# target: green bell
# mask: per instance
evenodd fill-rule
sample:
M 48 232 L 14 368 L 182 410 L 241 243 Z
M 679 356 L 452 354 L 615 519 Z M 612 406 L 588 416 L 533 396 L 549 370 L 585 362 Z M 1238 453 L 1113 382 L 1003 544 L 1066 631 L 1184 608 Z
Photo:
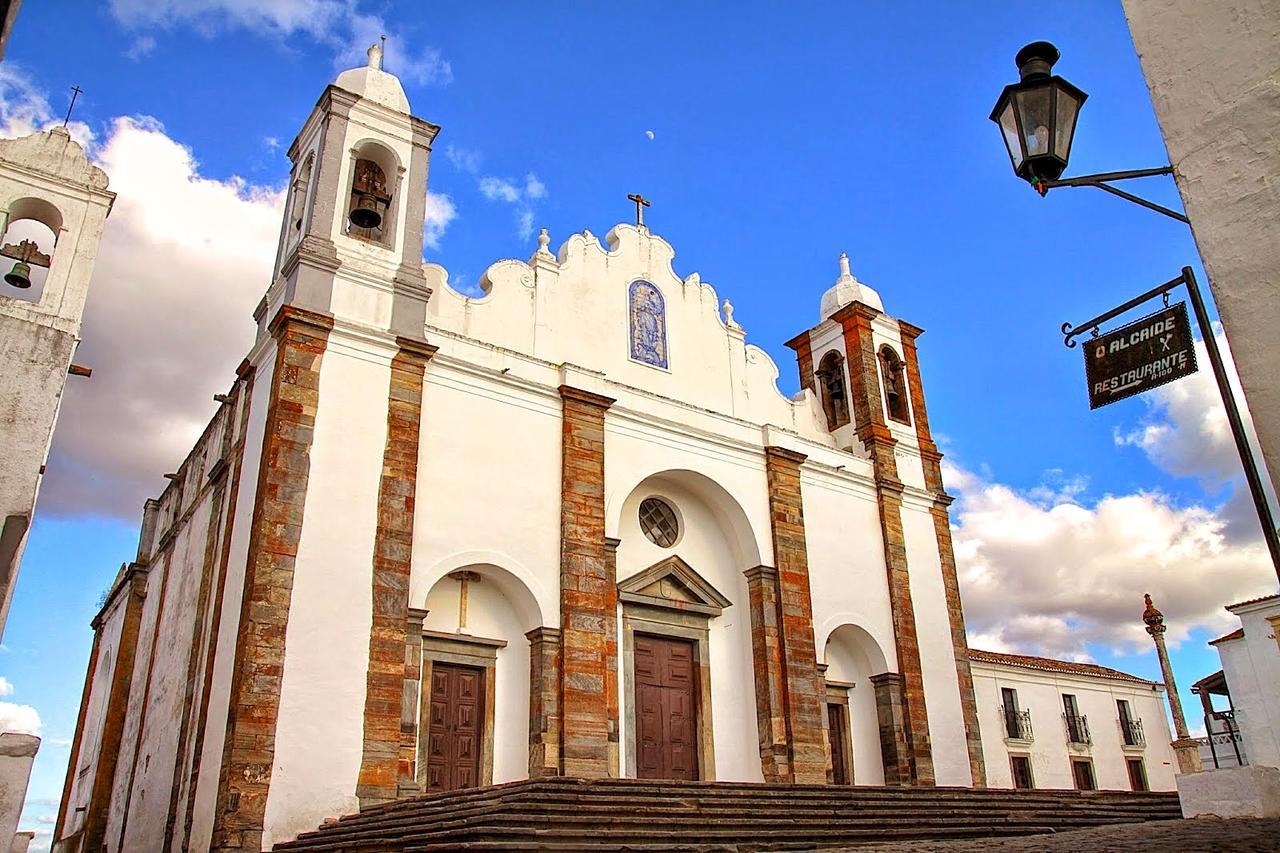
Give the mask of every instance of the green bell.
M 30 287 L 32 283 L 30 277 L 31 269 L 29 264 L 25 262 L 20 261 L 15 263 L 10 272 L 4 276 L 4 281 L 8 284 L 16 288 L 25 289 Z

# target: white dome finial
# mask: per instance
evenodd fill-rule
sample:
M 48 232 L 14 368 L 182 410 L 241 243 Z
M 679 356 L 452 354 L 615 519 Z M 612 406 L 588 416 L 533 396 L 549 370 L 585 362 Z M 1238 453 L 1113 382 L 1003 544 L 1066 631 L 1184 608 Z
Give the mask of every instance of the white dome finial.
M 383 68 L 383 49 L 380 44 L 376 43 L 367 50 L 368 62 L 368 67 L 380 70 Z
M 842 251 L 839 257 L 840 278 L 851 277 L 850 266 L 848 255 Z
M 821 319 L 825 320 L 841 308 L 853 302 L 860 302 L 878 311 L 883 311 L 883 305 L 879 296 L 874 289 L 861 282 L 851 274 L 849 259 L 847 253 L 841 252 L 839 258 L 839 275 L 834 285 L 823 295 L 820 305 Z

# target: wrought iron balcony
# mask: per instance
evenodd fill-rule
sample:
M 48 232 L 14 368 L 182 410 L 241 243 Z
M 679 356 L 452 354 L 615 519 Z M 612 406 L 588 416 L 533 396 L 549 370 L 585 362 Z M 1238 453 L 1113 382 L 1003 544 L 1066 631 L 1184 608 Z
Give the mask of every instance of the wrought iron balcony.
M 1029 709 L 1019 710 L 1015 708 L 1001 706 L 1000 711 L 1004 723 L 1007 740 L 1033 741 L 1033 733 Z
M 1091 739 L 1086 715 L 1076 715 L 1064 714 L 1063 717 L 1069 743 L 1073 744 L 1086 745 L 1091 744 Z
M 1146 742 L 1141 719 L 1130 720 L 1120 719 L 1119 721 L 1124 745 L 1128 747 L 1142 747 L 1146 745 Z

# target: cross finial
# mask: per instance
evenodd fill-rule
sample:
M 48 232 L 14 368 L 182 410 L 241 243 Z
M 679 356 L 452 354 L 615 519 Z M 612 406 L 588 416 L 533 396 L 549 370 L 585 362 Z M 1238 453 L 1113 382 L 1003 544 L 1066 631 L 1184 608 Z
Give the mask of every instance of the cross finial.
M 83 90 L 77 86 L 73 86 L 71 90 L 72 94 L 71 100 L 62 126 L 65 128 L 68 124 L 72 110 L 79 94 L 83 93 Z
M 631 201 L 635 203 L 636 207 L 637 226 L 644 227 L 643 214 L 643 208 L 650 207 L 650 201 L 645 199 L 639 194 L 630 194 L 626 197 Z

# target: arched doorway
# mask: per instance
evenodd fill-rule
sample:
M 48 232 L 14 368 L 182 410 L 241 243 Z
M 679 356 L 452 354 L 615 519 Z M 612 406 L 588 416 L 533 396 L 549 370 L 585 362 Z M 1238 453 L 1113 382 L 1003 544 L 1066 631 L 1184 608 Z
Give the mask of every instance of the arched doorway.
M 883 785 L 885 781 L 880 740 L 876 693 L 871 677 L 889 671 L 885 656 L 876 640 L 861 626 L 843 623 L 827 636 L 824 655 L 827 686 L 828 724 L 838 728 L 828 733 L 833 755 L 833 771 L 844 770 L 844 778 L 835 781 L 845 784 Z

